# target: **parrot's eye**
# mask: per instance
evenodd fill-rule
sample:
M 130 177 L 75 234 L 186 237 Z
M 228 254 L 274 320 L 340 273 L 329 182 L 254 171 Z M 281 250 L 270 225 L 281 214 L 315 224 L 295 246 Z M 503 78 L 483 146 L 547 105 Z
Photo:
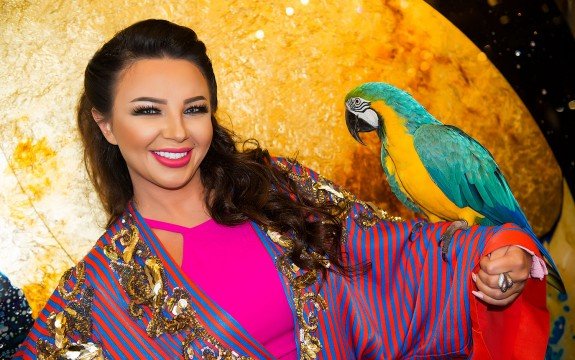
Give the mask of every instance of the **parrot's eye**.
M 358 112 L 362 112 L 371 105 L 370 104 L 370 103 L 363 99 L 359 97 L 353 97 L 349 99 L 348 99 L 346 103 L 346 105 L 350 111 Z

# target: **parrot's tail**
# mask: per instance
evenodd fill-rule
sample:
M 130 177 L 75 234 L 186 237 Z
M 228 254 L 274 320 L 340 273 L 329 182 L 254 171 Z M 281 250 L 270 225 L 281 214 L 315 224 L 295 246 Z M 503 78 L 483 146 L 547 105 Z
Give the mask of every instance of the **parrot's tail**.
M 547 283 L 551 286 L 558 290 L 561 294 L 566 294 L 566 289 L 562 279 L 559 273 L 555 268 L 551 267 L 549 267 L 549 272 L 547 276 Z

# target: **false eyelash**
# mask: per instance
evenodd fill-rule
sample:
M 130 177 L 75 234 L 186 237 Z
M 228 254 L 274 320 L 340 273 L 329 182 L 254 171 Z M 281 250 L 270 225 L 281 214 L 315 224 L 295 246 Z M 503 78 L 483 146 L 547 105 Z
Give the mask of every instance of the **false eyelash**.
M 132 111 L 132 115 L 155 115 L 161 113 L 161 110 L 156 107 L 152 105 L 140 105 L 135 107 Z M 193 105 L 185 109 L 184 113 L 188 113 L 191 109 L 191 114 L 205 113 L 209 112 L 207 104 L 196 104 L 198 105 Z
M 156 107 L 152 105 L 138 105 L 132 110 L 132 114 L 135 115 L 150 115 L 161 112 L 160 111 L 157 107 Z M 152 113 L 148 113 L 145 111 L 155 111 Z
M 189 112 L 187 111 L 192 110 L 192 113 L 206 113 L 208 112 L 208 108 L 207 104 L 197 104 L 189 107 L 184 111 Z

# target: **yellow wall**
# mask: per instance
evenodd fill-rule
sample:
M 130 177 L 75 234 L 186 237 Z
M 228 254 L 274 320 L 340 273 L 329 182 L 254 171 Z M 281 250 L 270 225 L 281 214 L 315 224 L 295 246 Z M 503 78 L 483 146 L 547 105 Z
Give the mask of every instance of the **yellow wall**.
M 572 196 L 563 194 L 561 172 L 533 119 L 514 91 L 479 49 L 443 17 L 421 0 L 371 1 L 202 1 L 51 1 L 37 2 L 2 0 L 0 15 L 0 102 L 0 189 L 0 269 L 25 291 L 36 315 L 64 270 L 81 258 L 101 232 L 104 218 L 81 165 L 81 152 L 74 124 L 74 111 L 85 65 L 96 49 L 119 29 L 144 18 L 163 18 L 193 27 L 208 46 L 219 82 L 220 118 L 243 138 L 255 137 L 275 154 L 292 156 L 359 194 L 363 199 L 374 200 L 394 214 L 412 216 L 390 194 L 379 165 L 379 145 L 374 137 L 367 138 L 368 147 L 359 146 L 347 133 L 343 116 L 343 99 L 348 90 L 365 81 L 385 80 L 411 92 L 428 110 L 445 123 L 457 125 L 483 143 L 495 155 L 537 233 L 547 232 L 559 215 L 563 199 L 572 202 Z M 565 238 L 554 240 L 552 251 L 560 251 L 559 263 L 566 266 L 574 248 Z M 565 231 L 573 235 L 574 216 L 564 222 Z M 558 303 L 556 313 L 565 312 L 564 303 Z M 572 314 L 567 323 L 573 335 Z

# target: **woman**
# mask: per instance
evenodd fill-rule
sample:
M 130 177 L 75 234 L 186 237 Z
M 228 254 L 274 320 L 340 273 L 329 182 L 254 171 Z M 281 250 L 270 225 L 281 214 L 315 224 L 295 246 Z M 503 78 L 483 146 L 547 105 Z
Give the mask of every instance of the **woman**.
M 507 356 L 509 349 L 484 330 L 511 326 L 515 342 L 541 336 L 544 344 L 548 332 L 543 281 L 528 280 L 532 263 L 540 265 L 540 259 L 511 244 L 536 249 L 526 235 L 512 226 L 493 228 L 477 227 L 455 235 L 448 262 L 441 260 L 438 239 L 446 225 L 392 221 L 383 213 L 292 161 L 272 158 L 255 143 L 247 150 L 237 151 L 232 135 L 217 122 L 217 85 L 205 47 L 191 29 L 160 20 L 144 20 L 123 30 L 102 47 L 88 63 L 78 114 L 78 124 L 84 144 L 87 169 L 109 217 L 108 229 L 81 263 L 66 273 L 18 354 L 23 358 L 81 358 L 297 359 L 366 359 L 461 356 Z M 527 338 L 515 320 L 519 316 L 533 326 Z M 527 345 L 527 351 L 544 351 L 544 346 Z M 499 276 L 512 281 L 500 288 L 497 283 Z M 491 312 L 487 304 L 505 306 Z

